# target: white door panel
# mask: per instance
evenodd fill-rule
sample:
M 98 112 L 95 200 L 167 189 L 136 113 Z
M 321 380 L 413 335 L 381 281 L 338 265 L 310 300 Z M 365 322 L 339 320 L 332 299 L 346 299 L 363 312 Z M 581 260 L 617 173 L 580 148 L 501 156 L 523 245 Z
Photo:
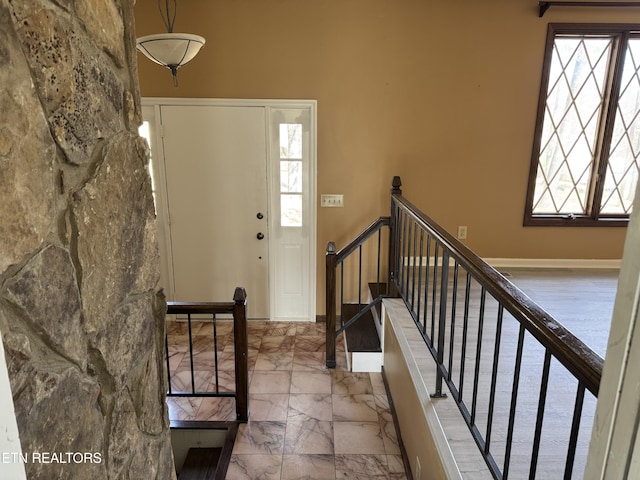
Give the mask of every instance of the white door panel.
M 271 258 L 272 266 L 272 277 L 278 288 L 272 292 L 272 317 L 277 320 L 314 320 L 314 311 L 310 309 L 315 287 L 315 270 L 313 266 L 315 251 L 313 247 L 315 216 L 314 204 L 315 186 L 311 179 L 315 177 L 314 159 L 311 138 L 311 108 L 271 108 L 269 112 L 271 189 L 270 203 L 272 215 L 271 230 L 273 250 Z
M 256 238 L 260 233 L 266 237 L 268 233 L 266 166 L 265 113 L 263 108 L 241 107 L 178 106 L 161 106 L 167 194 L 169 203 L 175 296 L 178 301 L 225 301 L 232 298 L 235 286 L 242 286 L 248 291 L 249 318 L 269 318 L 268 267 L 268 240 Z

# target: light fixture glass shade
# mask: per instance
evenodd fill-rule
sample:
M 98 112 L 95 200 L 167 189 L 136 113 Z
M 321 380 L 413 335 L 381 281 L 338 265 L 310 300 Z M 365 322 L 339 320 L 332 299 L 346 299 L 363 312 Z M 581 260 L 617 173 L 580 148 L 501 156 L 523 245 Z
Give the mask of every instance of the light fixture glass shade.
M 176 76 L 178 68 L 186 64 L 193 59 L 205 43 L 205 39 L 198 35 L 182 33 L 164 33 L 151 35 L 141 37 L 137 39 L 137 49 L 152 61 L 170 69 L 174 78 L 174 82 L 177 86 L 177 80 Z

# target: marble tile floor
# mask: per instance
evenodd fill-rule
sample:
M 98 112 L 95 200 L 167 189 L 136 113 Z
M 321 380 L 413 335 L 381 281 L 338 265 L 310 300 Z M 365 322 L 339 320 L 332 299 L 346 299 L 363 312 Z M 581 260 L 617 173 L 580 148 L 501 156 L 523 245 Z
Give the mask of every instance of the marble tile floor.
M 407 479 L 381 373 L 347 373 L 342 340 L 338 340 L 338 367 L 334 370 L 325 369 L 325 324 L 249 321 L 249 377 L 250 407 L 249 422 L 240 425 L 226 479 L 236 480 L 349 479 Z M 235 420 L 235 404 L 233 399 L 168 397 L 167 402 L 171 420 Z M 186 322 L 170 322 L 168 326 L 170 365 L 173 391 L 185 391 L 191 388 L 190 361 Z M 192 327 L 196 389 L 211 390 L 216 380 L 210 369 L 213 360 L 211 323 L 193 322 Z M 218 382 L 220 389 L 233 390 L 233 345 L 230 322 L 219 321 L 217 331 L 221 364 Z

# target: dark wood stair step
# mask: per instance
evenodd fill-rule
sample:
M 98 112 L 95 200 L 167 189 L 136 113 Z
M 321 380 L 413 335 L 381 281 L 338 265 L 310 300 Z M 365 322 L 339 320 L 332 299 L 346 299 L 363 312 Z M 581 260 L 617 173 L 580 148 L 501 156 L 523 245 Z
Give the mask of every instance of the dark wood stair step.
M 377 297 L 380 295 L 385 295 L 387 292 L 387 284 L 385 283 L 380 283 L 372 282 L 368 284 L 369 290 L 371 293 L 371 297 L 375 299 Z
M 349 352 L 381 352 L 380 340 L 378 334 L 371 311 L 370 310 L 345 330 L 346 340 Z M 364 306 L 356 304 L 343 304 L 342 309 L 342 314 L 344 318 L 344 323 L 355 316 Z
M 190 448 L 177 480 L 209 480 L 214 479 L 219 459 L 222 452 L 222 448 Z

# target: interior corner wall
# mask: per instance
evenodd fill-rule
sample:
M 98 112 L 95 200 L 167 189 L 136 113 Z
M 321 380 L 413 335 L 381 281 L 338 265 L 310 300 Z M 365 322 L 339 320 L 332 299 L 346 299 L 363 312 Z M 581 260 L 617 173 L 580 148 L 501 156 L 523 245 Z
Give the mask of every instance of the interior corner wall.
M 594 423 L 592 431 L 585 473 L 585 480 L 595 480 L 613 478 L 638 478 L 640 473 L 640 440 L 638 436 L 638 427 L 640 423 L 640 394 L 637 387 L 640 382 L 640 372 L 637 367 L 640 360 L 640 330 L 638 326 L 638 312 L 640 305 L 640 202 L 640 188 L 635 197 L 633 213 L 629 224 L 608 341 L 606 354 L 602 374 Z
M 0 247 L 0 327 L 8 377 L 14 409 L 3 400 L 3 414 L 12 415 L 18 429 L 20 455 L 7 457 L 3 446 L 0 462 L 0 478 L 13 478 L 21 466 L 29 479 L 72 478 L 175 479 L 165 394 L 167 385 L 163 359 L 165 301 L 158 288 L 159 269 L 154 214 L 146 144 L 136 133 L 141 116 L 136 61 L 132 1 L 62 2 L 51 0 L 0 0 Z
M 271 98 L 317 99 L 318 103 L 318 193 L 344 193 L 344 208 L 318 208 L 317 265 L 324 265 L 324 248 L 331 239 L 339 248 L 380 215 L 388 215 L 391 178 L 400 174 L 405 196 L 450 232 L 462 224 L 468 227 L 467 243 L 479 256 L 491 258 L 621 259 L 625 227 L 523 227 L 523 218 L 547 27 L 550 22 L 640 23 L 640 8 L 553 7 L 540 19 L 535 0 L 478 2 L 473 0 L 430 1 L 336 0 L 266 2 L 259 0 L 192 0 L 180 3 L 175 29 L 205 36 L 207 43 L 195 59 L 178 71 L 179 86 L 174 88 L 170 72 L 139 55 L 141 95 L 155 97 Z M 164 31 L 155 0 L 138 0 L 135 8 L 136 26 L 139 36 Z M 318 267 L 318 306 L 323 305 L 324 270 Z

